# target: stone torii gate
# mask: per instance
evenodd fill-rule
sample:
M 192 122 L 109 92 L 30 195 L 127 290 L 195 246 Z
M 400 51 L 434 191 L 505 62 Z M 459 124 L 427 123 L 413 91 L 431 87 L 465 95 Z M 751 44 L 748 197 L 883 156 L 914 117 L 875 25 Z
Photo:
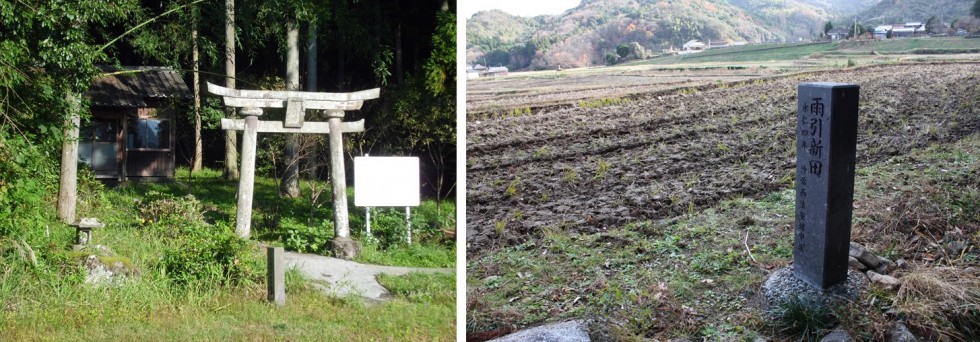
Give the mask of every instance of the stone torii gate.
M 221 119 L 223 130 L 244 130 L 243 135 L 236 223 L 236 233 L 243 238 L 249 238 L 253 195 L 257 133 L 292 133 L 329 134 L 335 236 L 332 245 L 335 256 L 346 259 L 353 259 L 359 252 L 359 245 L 350 238 L 346 191 L 346 178 L 343 156 L 342 133 L 364 132 L 364 119 L 354 122 L 341 122 L 346 110 L 358 110 L 362 105 L 364 100 L 377 99 L 380 95 L 380 88 L 348 93 L 333 93 L 290 91 L 272 91 L 231 89 L 208 83 L 208 92 L 222 97 L 226 106 L 244 108 L 240 112 L 244 119 Z M 262 115 L 262 108 L 286 108 L 284 122 L 272 121 L 259 121 L 258 116 Z M 305 109 L 326 110 L 328 122 L 305 122 Z

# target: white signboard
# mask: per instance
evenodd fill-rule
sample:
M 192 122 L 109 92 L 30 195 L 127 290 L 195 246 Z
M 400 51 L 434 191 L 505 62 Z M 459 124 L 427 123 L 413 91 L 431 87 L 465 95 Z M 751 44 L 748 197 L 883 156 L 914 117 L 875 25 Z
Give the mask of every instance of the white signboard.
M 415 157 L 354 157 L 354 189 L 355 205 L 362 207 L 403 207 L 418 206 L 420 202 L 420 174 L 419 159 Z

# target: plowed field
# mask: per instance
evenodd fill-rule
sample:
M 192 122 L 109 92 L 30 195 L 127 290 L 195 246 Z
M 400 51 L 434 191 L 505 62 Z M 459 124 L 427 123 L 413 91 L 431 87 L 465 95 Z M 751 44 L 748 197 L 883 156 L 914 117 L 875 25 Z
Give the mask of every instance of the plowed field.
M 612 105 L 543 107 L 530 115 L 503 117 L 467 122 L 467 239 L 469 256 L 480 255 L 492 247 L 517 243 L 548 227 L 581 232 L 615 229 L 629 222 L 667 219 L 706 208 L 730 197 L 751 197 L 790 187 L 795 166 L 795 112 L 797 85 L 803 82 L 839 82 L 860 84 L 861 93 L 858 135 L 858 168 L 930 143 L 955 141 L 980 129 L 980 64 L 976 63 L 887 65 L 826 71 L 629 95 L 629 103 Z

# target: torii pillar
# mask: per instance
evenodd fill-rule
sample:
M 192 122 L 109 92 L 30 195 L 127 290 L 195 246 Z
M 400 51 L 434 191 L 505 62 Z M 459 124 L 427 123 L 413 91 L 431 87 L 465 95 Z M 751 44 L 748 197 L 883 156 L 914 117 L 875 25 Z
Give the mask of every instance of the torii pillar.
M 335 256 L 345 259 L 354 259 L 359 253 L 359 244 L 350 238 L 349 217 L 347 207 L 346 174 L 344 165 L 343 144 L 341 132 L 341 121 L 345 113 L 341 110 L 328 110 L 329 139 L 331 174 L 334 210 L 335 239 L 330 242 Z

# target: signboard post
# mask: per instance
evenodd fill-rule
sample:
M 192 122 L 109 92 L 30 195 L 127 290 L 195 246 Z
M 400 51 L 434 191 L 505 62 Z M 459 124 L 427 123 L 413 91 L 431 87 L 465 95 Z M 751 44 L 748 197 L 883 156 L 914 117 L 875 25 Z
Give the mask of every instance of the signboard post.
M 419 205 L 420 201 L 419 161 L 418 157 L 354 157 L 354 187 L 355 206 L 366 207 L 366 232 L 370 237 L 370 207 L 406 207 L 406 220 L 407 242 L 411 245 L 411 232 L 410 207 Z

